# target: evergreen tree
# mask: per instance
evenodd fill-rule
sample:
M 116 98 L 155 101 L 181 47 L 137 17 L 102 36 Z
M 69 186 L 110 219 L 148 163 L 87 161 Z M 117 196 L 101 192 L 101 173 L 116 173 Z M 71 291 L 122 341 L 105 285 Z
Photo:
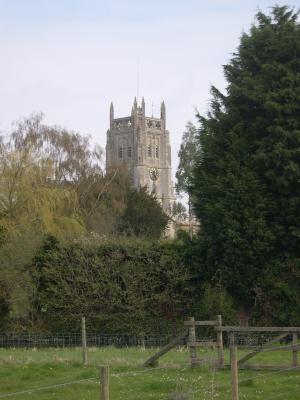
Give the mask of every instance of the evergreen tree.
M 200 141 L 201 149 L 198 156 L 193 179 L 192 192 L 195 199 L 194 207 L 201 224 L 200 242 L 206 264 L 210 274 L 225 284 L 237 298 L 244 299 L 244 303 L 249 305 L 249 295 L 254 294 L 261 270 L 272 262 L 300 256 L 300 50 L 300 30 L 298 20 L 298 13 L 288 7 L 275 6 L 269 16 L 258 12 L 256 22 L 248 33 L 243 34 L 237 51 L 224 69 L 226 79 L 228 83 L 225 96 L 212 86 L 211 110 L 206 117 L 199 116 L 201 127 Z
M 146 187 L 139 189 L 128 187 L 125 198 L 125 203 L 126 205 L 123 213 L 120 218 L 118 230 L 122 235 L 129 236 L 155 238 L 159 239 L 164 232 L 169 221 L 169 217 L 165 213 L 153 194 L 149 194 Z

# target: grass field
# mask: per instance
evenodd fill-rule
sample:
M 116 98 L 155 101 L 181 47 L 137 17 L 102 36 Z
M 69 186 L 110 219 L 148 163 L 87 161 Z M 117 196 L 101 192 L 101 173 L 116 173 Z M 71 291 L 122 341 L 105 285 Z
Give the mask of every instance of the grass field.
M 206 366 L 192 370 L 188 366 L 188 353 L 184 348 L 172 351 L 162 358 L 158 368 L 145 370 L 140 366 L 155 349 L 121 348 L 106 347 L 97 349 L 89 349 L 89 367 L 83 368 L 80 349 L 17 350 L 12 349 L 6 350 L 0 348 L 0 399 L 45 400 L 99 400 L 99 371 L 96 366 L 108 363 L 110 367 L 110 400 L 155 400 L 176 398 L 169 396 L 177 390 L 188 395 L 187 399 L 192 400 L 230 399 L 230 372 L 226 370 L 216 372 L 212 367 Z M 275 399 L 294 400 L 300 399 L 300 370 L 278 372 L 241 370 L 239 374 L 240 386 L 240 399 L 263 400 Z M 255 363 L 291 364 L 291 353 L 285 351 L 255 356 Z M 209 350 L 202 350 L 201 355 L 208 362 L 216 358 L 216 353 Z M 45 389 L 44 387 L 61 384 L 73 381 L 70 385 Z

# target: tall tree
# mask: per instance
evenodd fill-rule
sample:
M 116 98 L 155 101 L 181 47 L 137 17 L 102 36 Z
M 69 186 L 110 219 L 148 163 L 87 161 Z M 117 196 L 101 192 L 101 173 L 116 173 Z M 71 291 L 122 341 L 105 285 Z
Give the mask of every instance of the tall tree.
M 256 22 L 248 33 L 243 33 L 238 49 L 224 69 L 227 85 L 227 93 L 223 94 L 213 87 L 210 113 L 206 117 L 198 116 L 201 124 L 200 142 L 201 146 L 194 175 L 192 189 L 195 211 L 201 223 L 201 246 L 208 268 L 212 275 L 224 281 L 236 297 L 248 303 L 259 282 L 260 271 L 275 259 L 284 260 L 288 257 L 300 257 L 300 76 L 300 29 L 298 21 L 298 13 L 286 6 L 275 6 L 269 15 L 258 12 Z
M 177 182 L 176 183 L 176 190 L 178 194 L 185 193 L 188 197 L 188 208 L 189 222 L 191 227 L 192 211 L 192 203 L 190 187 L 191 185 L 191 179 L 193 172 L 195 166 L 196 158 L 199 148 L 198 133 L 197 129 L 193 123 L 189 121 L 186 125 L 186 129 L 182 137 L 182 142 L 178 153 L 179 159 L 179 163 L 176 175 Z
M 56 234 L 60 236 L 67 232 L 72 235 L 77 233 L 82 234 L 84 231 L 79 214 L 77 196 L 75 188 L 61 181 L 57 174 L 56 158 L 50 154 L 44 135 L 50 129 L 41 124 L 41 116 L 37 115 L 19 123 L 8 142 L 0 147 L 0 171 L 1 175 L 0 186 L 0 226 L 5 229 L 16 229 L 22 232 L 22 227 L 31 226 L 42 232 Z M 53 134 L 50 140 L 55 140 Z
M 116 219 L 125 206 L 124 198 L 129 179 L 127 172 L 117 166 L 105 175 L 103 169 L 103 150 L 98 146 L 92 146 L 89 137 L 57 126 L 48 126 L 43 121 L 43 114 L 39 113 L 21 120 L 16 123 L 13 131 L 7 143 L 0 142 L 0 170 L 7 164 L 10 157 L 11 183 L 10 198 L 16 200 L 14 189 L 23 190 L 16 182 L 21 176 L 25 176 L 32 180 L 35 176 L 39 176 L 39 182 L 28 182 L 29 193 L 33 194 L 34 190 L 43 190 L 46 195 L 46 200 L 50 198 L 44 189 L 56 189 L 56 194 L 72 194 L 74 202 L 76 202 L 76 213 L 88 230 L 101 234 L 110 234 L 114 230 Z M 0 195 L 0 213 L 3 205 L 3 196 Z M 63 212 L 63 217 L 69 216 L 66 208 Z M 22 194 L 19 199 L 26 199 Z M 36 173 L 32 174 L 30 166 Z M 35 204 L 31 200 L 28 204 Z M 11 169 L 13 161 L 15 166 Z M 8 188 L 7 181 L 5 187 Z M 35 195 L 35 199 L 39 198 Z

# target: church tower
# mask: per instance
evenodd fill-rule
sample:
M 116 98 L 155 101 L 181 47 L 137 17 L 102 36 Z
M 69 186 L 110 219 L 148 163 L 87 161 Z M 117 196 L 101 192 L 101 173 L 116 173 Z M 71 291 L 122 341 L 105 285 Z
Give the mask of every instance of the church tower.
M 171 176 L 171 150 L 170 146 L 169 133 L 166 129 L 166 111 L 164 101 L 161 105 L 160 118 L 146 117 L 145 112 L 145 103 L 144 98 L 139 106 L 135 97 L 130 117 L 114 118 L 114 108 L 112 102 L 110 108 L 110 127 L 107 133 L 106 156 L 106 168 L 107 170 L 118 165 L 126 165 L 130 176 L 135 187 L 147 187 L 149 192 L 154 193 L 166 211 L 172 206 L 174 199 Z

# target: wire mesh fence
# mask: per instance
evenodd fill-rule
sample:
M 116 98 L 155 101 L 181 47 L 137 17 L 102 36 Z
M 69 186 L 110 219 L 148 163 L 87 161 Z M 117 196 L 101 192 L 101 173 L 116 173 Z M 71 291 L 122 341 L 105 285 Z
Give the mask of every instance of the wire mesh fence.
M 60 348 L 77 347 L 82 345 L 82 340 L 81 333 L 77 332 L 71 333 L 58 333 L 53 335 L 41 334 L 18 334 L 10 333 L 0 334 L 0 348 L 49 348 L 53 347 Z M 124 334 L 109 334 L 87 333 L 87 347 L 102 347 L 106 346 L 127 347 L 136 347 L 140 346 L 147 347 L 161 347 L 167 344 L 174 336 L 170 335 L 154 336 L 147 336 Z
M 278 333 L 276 332 L 267 332 L 265 333 L 261 332 L 257 333 L 249 332 L 236 332 L 235 334 L 235 338 L 234 340 L 236 345 L 241 347 L 245 346 L 249 347 L 251 346 L 255 347 L 262 346 L 272 341 L 277 337 L 278 337 Z M 281 344 L 290 342 L 292 338 L 291 334 L 287 335 L 285 335 L 282 339 L 278 340 L 278 343 L 282 343 Z M 224 335 L 225 337 L 225 344 L 229 344 L 229 342 L 228 335 Z
M 10 333 L 0 333 L 0 348 L 11 348 L 9 347 L 19 348 L 26 347 L 24 348 L 67 347 L 77 347 L 82 345 L 81 332 L 71 332 L 69 333 L 43 334 L 44 333 L 26 333 L 22 334 Z M 121 334 L 104 334 L 90 331 L 87 335 L 87 346 L 92 347 L 112 346 L 123 347 L 133 347 L 137 346 L 154 347 L 160 347 L 164 346 L 177 335 L 143 335 Z M 238 346 L 261 346 L 267 343 L 274 338 L 276 334 L 267 333 L 263 334 L 244 333 L 235 334 L 235 344 Z M 197 335 L 197 341 L 202 342 L 214 342 L 216 337 L 210 336 L 205 336 Z M 287 335 L 280 343 L 287 343 L 291 341 L 291 335 Z M 229 345 L 229 339 L 227 334 L 224 334 L 224 345 Z

